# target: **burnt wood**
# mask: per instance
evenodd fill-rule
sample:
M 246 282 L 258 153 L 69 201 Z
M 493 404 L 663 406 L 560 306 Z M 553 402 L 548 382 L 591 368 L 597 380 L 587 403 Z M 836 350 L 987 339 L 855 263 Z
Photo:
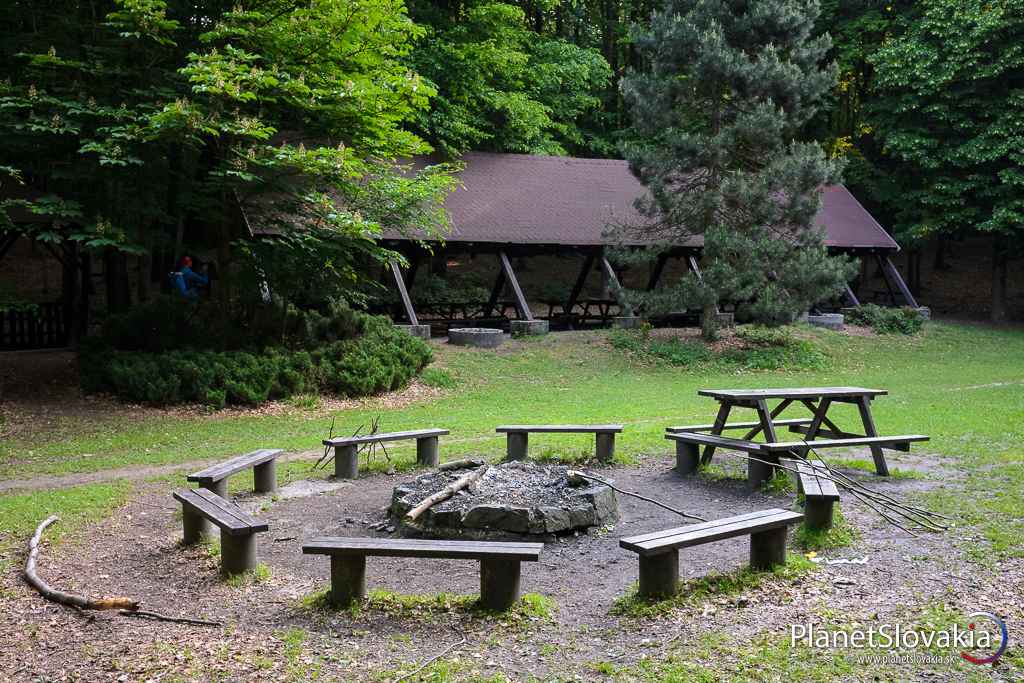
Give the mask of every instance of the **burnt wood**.
M 775 508 L 735 516 L 687 526 L 681 527 L 620 539 L 620 547 L 637 553 L 643 556 L 655 555 L 673 550 L 700 545 L 738 536 L 748 535 L 772 529 L 784 528 L 801 521 L 805 517 L 801 513 Z

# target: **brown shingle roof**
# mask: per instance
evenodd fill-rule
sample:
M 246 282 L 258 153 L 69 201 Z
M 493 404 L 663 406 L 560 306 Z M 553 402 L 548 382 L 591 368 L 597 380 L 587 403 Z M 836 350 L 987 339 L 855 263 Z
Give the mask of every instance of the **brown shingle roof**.
M 610 224 L 637 224 L 641 219 L 633 207 L 633 201 L 644 193 L 644 188 L 630 172 L 626 161 L 474 152 L 462 156 L 465 168 L 460 177 L 463 186 L 451 193 L 444 204 L 453 225 L 447 241 L 516 244 L 600 245 L 604 243 L 603 234 Z M 849 192 L 844 186 L 836 185 L 825 189 L 817 223 L 826 225 L 828 245 L 832 247 L 898 249 L 898 245 Z

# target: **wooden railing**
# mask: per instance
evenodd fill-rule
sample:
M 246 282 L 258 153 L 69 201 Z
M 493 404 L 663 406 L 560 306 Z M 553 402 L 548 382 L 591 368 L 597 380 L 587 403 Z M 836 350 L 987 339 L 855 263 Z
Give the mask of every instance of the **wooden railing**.
M 21 350 L 65 347 L 68 343 L 64 304 L 57 302 L 39 304 L 30 309 L 0 311 L 0 350 Z

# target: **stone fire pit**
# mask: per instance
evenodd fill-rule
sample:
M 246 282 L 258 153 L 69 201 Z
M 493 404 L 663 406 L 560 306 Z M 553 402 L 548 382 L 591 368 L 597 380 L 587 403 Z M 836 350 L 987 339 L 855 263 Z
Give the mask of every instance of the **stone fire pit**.
M 467 490 L 460 491 L 452 497 L 433 506 L 411 525 L 403 524 L 404 530 L 429 536 L 482 538 L 511 534 L 553 534 L 613 523 L 618 517 L 616 493 L 607 486 L 595 482 L 579 486 L 570 486 L 566 474 L 568 467 L 515 461 L 491 466 L 485 474 Z M 468 473 L 467 469 L 427 473 L 394 489 L 390 513 L 399 520 L 418 503 Z

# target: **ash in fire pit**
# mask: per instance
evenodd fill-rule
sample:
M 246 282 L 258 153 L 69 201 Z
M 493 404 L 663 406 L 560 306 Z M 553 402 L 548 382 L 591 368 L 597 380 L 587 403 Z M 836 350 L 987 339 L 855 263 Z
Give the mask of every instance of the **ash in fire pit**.
M 461 490 L 446 500 L 436 503 L 419 517 L 411 530 L 429 535 L 450 536 L 464 535 L 481 536 L 505 533 L 522 534 L 542 534 L 555 533 L 612 523 L 617 519 L 617 500 L 614 491 L 607 486 L 593 482 L 573 487 L 567 477 L 568 467 L 515 461 L 489 467 L 468 489 Z M 463 469 L 425 474 L 394 489 L 390 513 L 400 519 L 427 497 L 440 491 L 472 471 Z

